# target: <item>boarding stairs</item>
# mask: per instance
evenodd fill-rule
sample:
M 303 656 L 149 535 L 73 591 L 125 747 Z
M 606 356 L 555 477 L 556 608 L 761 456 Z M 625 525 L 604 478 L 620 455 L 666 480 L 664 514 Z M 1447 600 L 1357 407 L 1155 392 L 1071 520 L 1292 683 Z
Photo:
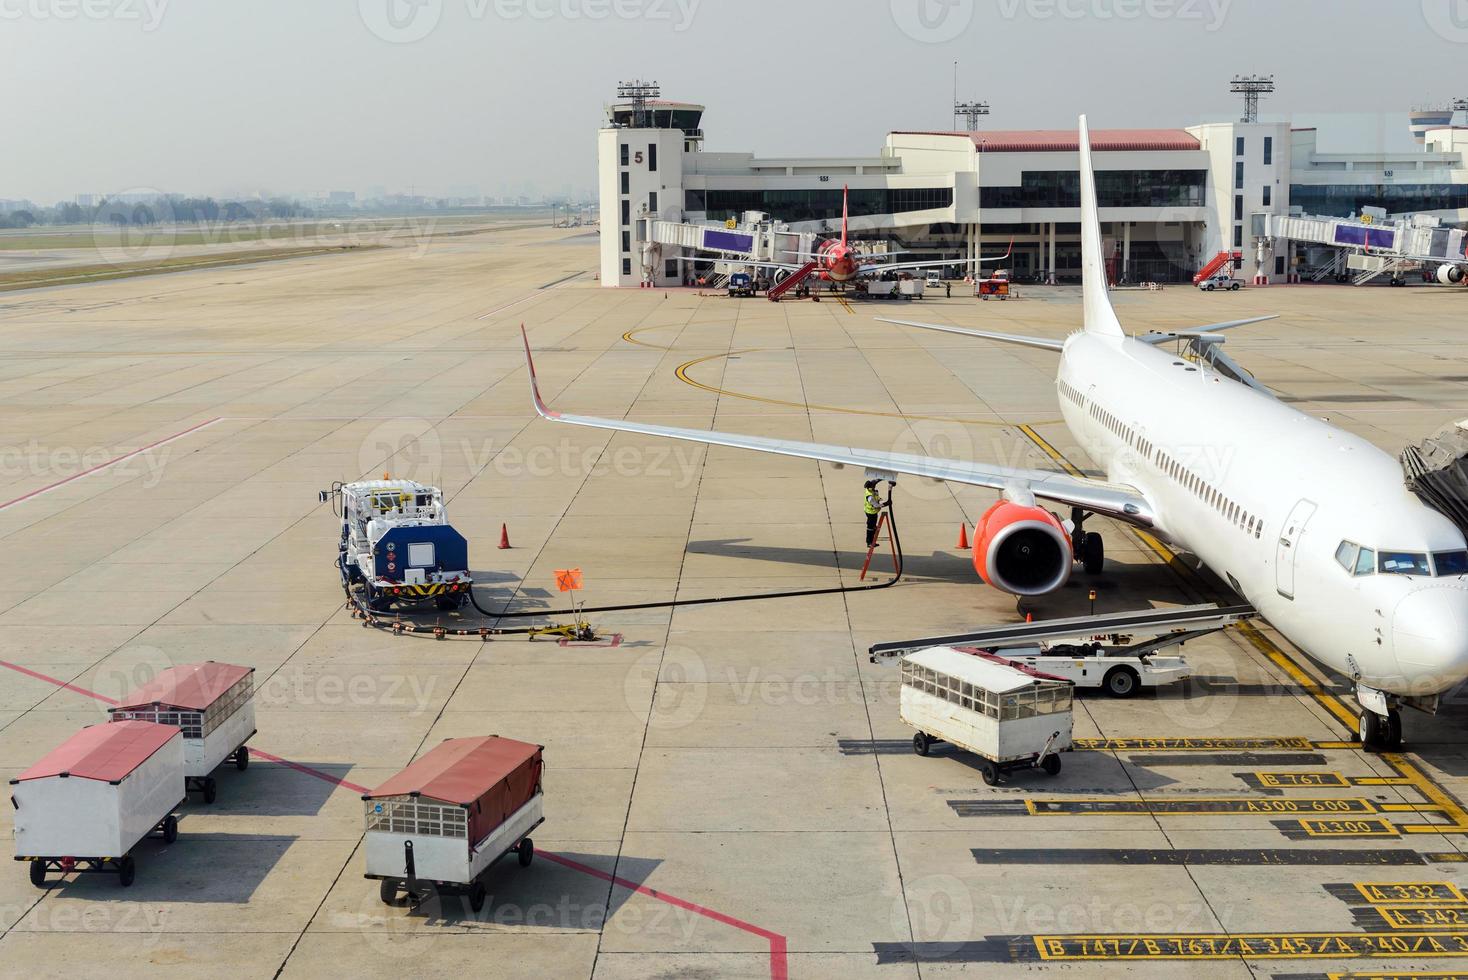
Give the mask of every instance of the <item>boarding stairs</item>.
M 1343 271 L 1347 252 L 1337 250 L 1329 261 L 1315 270 L 1309 279 L 1313 282 L 1320 282 L 1328 278 L 1333 279 L 1340 275 Z
M 1195 286 L 1216 274 L 1226 265 L 1237 259 L 1242 259 L 1242 251 L 1220 251 L 1196 273 L 1192 281 Z
M 818 262 L 813 260 L 807 262 L 780 282 L 769 289 L 767 293 L 768 299 L 773 302 L 778 302 L 784 294 L 810 276 L 818 267 Z

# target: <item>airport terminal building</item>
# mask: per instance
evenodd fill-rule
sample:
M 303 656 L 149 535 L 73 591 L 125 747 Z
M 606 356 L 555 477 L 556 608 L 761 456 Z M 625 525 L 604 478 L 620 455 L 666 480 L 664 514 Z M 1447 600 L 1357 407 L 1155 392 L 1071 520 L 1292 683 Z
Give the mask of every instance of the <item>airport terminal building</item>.
M 1062 282 L 1078 279 L 1080 262 L 1077 136 L 1073 130 L 903 131 L 890 132 L 876 156 L 853 158 L 773 158 L 703 150 L 703 105 L 650 101 L 613 104 L 599 136 L 600 272 L 604 286 L 677 285 L 688 280 L 695 251 L 656 237 L 654 222 L 740 223 L 749 212 L 762 212 L 794 232 L 839 233 L 842 187 L 850 187 L 852 237 L 907 252 L 907 259 L 955 260 L 1002 253 L 1012 239 L 1014 256 L 1005 263 L 1015 278 Z M 1278 279 L 1309 269 L 1315 249 L 1257 235 L 1261 214 L 1347 216 L 1369 206 L 1393 213 L 1428 212 L 1453 225 L 1468 222 L 1468 129 L 1448 123 L 1417 133 L 1423 149 L 1396 153 L 1321 153 L 1314 131 L 1280 123 L 1211 122 L 1180 129 L 1093 129 L 1100 213 L 1118 281 L 1188 282 L 1201 265 L 1223 250 L 1235 250 L 1237 275 Z

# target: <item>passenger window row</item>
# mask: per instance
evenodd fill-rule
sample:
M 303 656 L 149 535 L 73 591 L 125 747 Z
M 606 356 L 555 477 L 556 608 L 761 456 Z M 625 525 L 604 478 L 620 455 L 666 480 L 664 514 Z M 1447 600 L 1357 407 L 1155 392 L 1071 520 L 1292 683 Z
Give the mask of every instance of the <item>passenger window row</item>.
M 1256 539 L 1262 538 L 1262 519 L 1254 515 L 1164 452 L 1160 452 L 1156 463 L 1162 472 L 1206 504 L 1213 507 L 1228 520 L 1247 533 L 1252 533 Z
M 1092 403 L 1090 414 L 1140 454 L 1144 460 L 1152 459 L 1153 446 L 1150 442 L 1116 416 L 1102 408 L 1097 403 Z

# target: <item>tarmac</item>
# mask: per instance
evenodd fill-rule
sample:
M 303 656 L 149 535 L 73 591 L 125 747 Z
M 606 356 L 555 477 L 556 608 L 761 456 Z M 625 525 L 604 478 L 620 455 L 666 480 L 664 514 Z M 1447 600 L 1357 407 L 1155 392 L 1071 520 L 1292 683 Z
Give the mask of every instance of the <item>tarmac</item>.
M 1106 523 L 1107 567 L 1025 607 L 983 585 L 955 540 L 993 502 L 993 492 L 906 479 L 894 497 L 906 559 L 901 583 L 878 591 L 591 614 L 597 641 L 440 639 L 368 629 L 346 609 L 334 564 L 339 525 L 316 491 L 385 473 L 442 486 L 488 608 L 564 610 L 553 572 L 580 567 L 588 606 L 863 584 L 862 474 L 815 463 L 549 424 L 532 413 L 518 328 L 527 326 L 546 400 L 562 411 L 1032 466 L 1091 466 L 1059 423 L 1051 354 L 880 324 L 878 314 L 1061 337 L 1080 319 L 1078 290 L 1023 286 L 1005 303 L 962 296 L 898 303 L 737 300 L 695 290 L 600 289 L 594 237 L 551 228 L 494 232 L 381 250 L 0 295 L 0 531 L 12 569 L 0 601 L 0 776 L 11 778 L 158 669 L 208 659 L 255 666 L 257 724 L 248 771 L 221 770 L 217 802 L 187 801 L 177 843 L 141 842 L 131 889 L 106 876 L 71 876 L 34 889 L 19 862 L 0 875 L 0 973 L 285 976 L 473 973 L 496 977 L 919 977 L 1016 975 L 1290 977 L 1468 970 L 1468 770 L 1461 694 L 1435 718 L 1408 711 L 1404 753 L 1373 756 L 1347 740 L 1355 708 L 1343 679 L 1324 675 L 1263 623 L 1188 643 L 1191 680 L 1130 700 L 1077 696 L 1074 751 L 1057 777 L 1025 772 L 986 787 L 974 757 L 942 745 L 921 759 L 897 713 L 898 669 L 867 661 L 869 644 L 1012 621 L 1228 600 L 1213 577 L 1127 528 Z M 1228 352 L 1284 397 L 1395 452 L 1468 413 L 1461 289 L 1277 286 L 1213 295 L 1178 286 L 1114 294 L 1122 322 L 1138 333 L 1278 312 L 1281 319 L 1232 332 Z M 363 792 L 446 737 L 492 733 L 544 744 L 546 812 L 533 865 L 496 864 L 482 913 L 450 894 L 415 908 L 383 905 L 363 866 Z M 882 551 L 871 563 L 878 583 L 892 576 Z

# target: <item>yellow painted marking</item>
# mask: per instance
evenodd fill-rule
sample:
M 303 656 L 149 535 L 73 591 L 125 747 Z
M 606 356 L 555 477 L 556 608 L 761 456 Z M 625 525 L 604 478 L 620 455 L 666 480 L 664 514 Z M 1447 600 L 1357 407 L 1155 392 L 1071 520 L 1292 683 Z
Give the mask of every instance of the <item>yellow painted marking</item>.
M 1456 928 L 1468 926 L 1468 906 L 1409 906 L 1399 907 L 1377 907 L 1373 910 L 1393 929 Z
M 1468 900 L 1455 883 L 1444 881 L 1434 882 L 1416 882 L 1354 883 L 1356 889 L 1367 903 L 1372 905 L 1389 904 L 1468 904 Z
M 1325 819 L 1303 819 L 1297 822 L 1309 837 L 1390 837 L 1395 838 L 1400 836 L 1388 821 L 1377 819 L 1355 820 Z
M 843 295 L 838 294 L 836 298 L 848 314 L 854 314 L 854 310 L 849 300 Z
M 1073 745 L 1077 750 L 1112 751 L 1242 751 L 1308 750 L 1316 746 L 1310 740 L 1298 737 L 1262 737 L 1250 738 L 1214 737 L 1165 737 L 1161 738 L 1114 738 L 1106 739 L 1078 738 L 1073 740 Z
M 667 327 L 657 326 L 643 326 L 645 327 L 636 328 L 623 333 L 620 338 L 625 341 L 637 345 L 655 349 L 667 351 L 672 349 L 671 347 L 649 343 L 634 339 L 634 335 L 650 330 L 659 329 L 667 329 Z
M 1421 957 L 1468 956 L 1468 930 L 1436 932 L 1330 933 L 1312 932 L 1290 933 L 1208 934 L 1078 935 L 1032 936 L 1037 954 L 1044 961 L 1233 959 L 1243 957 L 1259 959 L 1287 959 L 1389 957 L 1416 956 Z
M 1373 814 L 1379 812 L 1374 802 L 1363 798 L 1213 798 L 1203 799 L 1187 798 L 1182 799 L 1152 800 L 1024 799 L 1027 812 L 1034 816 L 1137 816 L 1247 814 L 1267 815 L 1308 813 L 1345 815 L 1350 814 Z
M 1407 980 L 1411 978 L 1415 980 L 1468 980 L 1468 973 L 1456 971 L 1444 972 L 1407 972 L 1399 971 L 1377 972 L 1359 972 L 1353 971 L 1348 973 L 1332 972 L 1325 975 L 1328 980 Z
M 1352 777 L 1352 785 L 1361 786 L 1391 786 L 1412 785 L 1412 781 L 1404 777 Z
M 1449 821 L 1444 824 L 1404 824 L 1397 827 L 1401 833 L 1468 834 L 1468 811 L 1406 756 L 1399 753 L 1382 753 L 1380 757 L 1394 768 L 1407 785 L 1417 790 L 1431 805 L 1407 809 L 1436 810 L 1445 814 Z M 1356 731 L 1357 714 L 1334 694 L 1326 690 L 1254 625 L 1248 621 L 1235 624 L 1234 628 L 1263 656 L 1282 670 L 1296 684 L 1343 725 L 1349 731 Z M 1170 548 L 1144 530 L 1132 527 L 1131 532 L 1162 560 L 1196 585 L 1203 585 Z M 1029 425 L 1022 424 L 1017 428 L 1074 476 L 1084 475 Z M 1360 749 L 1355 743 L 1341 742 L 1339 747 Z M 1335 743 L 1318 743 L 1317 747 L 1335 747 Z
M 744 393 L 702 383 L 689 375 L 689 369 L 709 361 L 758 351 L 763 349 L 746 349 L 704 356 L 681 364 L 675 371 L 675 376 L 681 381 L 691 386 L 714 394 L 772 405 L 813 411 L 875 417 L 944 422 L 978 426 L 1009 427 L 1011 423 L 1000 420 L 982 420 L 871 410 L 864 410 L 785 400 Z
M 1341 774 L 1333 772 L 1254 772 L 1252 774 L 1261 786 L 1273 788 L 1312 787 L 1327 787 L 1344 788 L 1351 785 Z

